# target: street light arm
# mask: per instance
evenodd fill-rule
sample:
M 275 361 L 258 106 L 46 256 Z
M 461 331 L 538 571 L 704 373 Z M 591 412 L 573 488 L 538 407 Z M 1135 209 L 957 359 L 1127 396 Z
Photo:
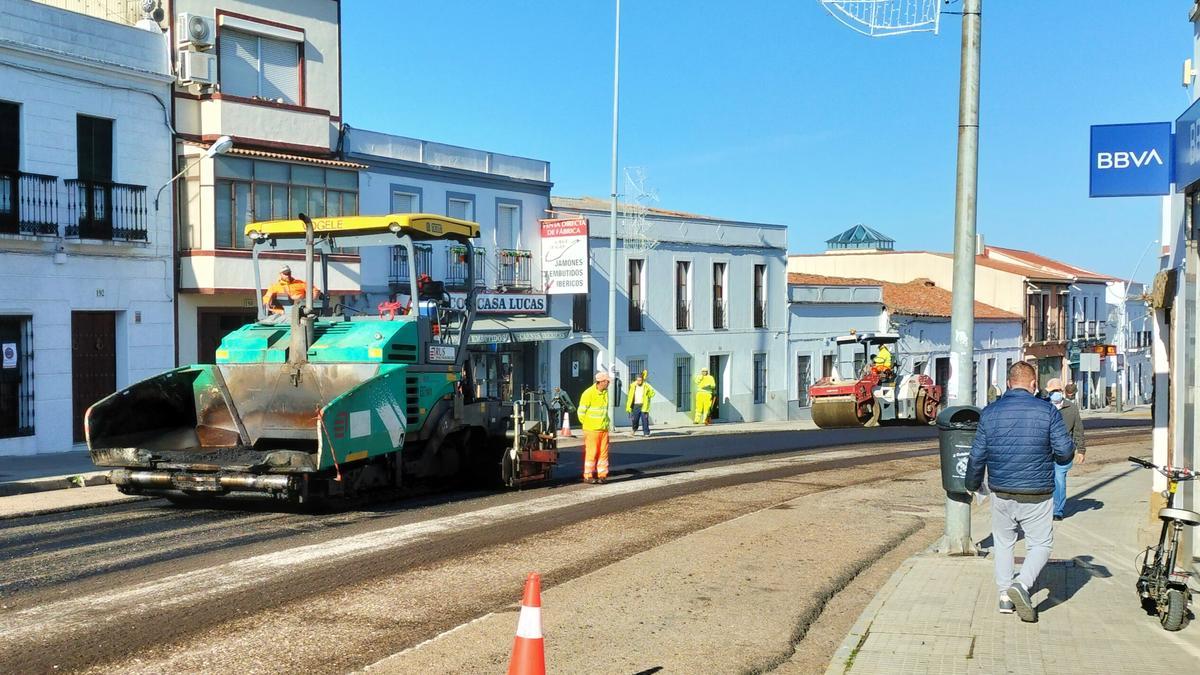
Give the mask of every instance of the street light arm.
M 189 171 L 206 158 L 201 156 L 177 173 L 158 189 L 154 202 L 155 211 L 159 211 L 159 204 L 162 192 L 184 174 Z
M 202 161 L 213 157 L 219 154 L 225 154 L 233 147 L 233 139 L 228 134 L 220 137 L 209 146 L 203 155 L 199 157 L 175 175 L 158 189 L 154 202 L 155 211 L 159 211 L 159 202 L 163 191 L 175 181 Z

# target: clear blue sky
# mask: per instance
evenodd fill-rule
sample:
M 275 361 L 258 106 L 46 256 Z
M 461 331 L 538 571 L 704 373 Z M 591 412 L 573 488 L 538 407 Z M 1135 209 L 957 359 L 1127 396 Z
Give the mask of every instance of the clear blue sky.
M 873 39 L 852 32 L 827 15 L 815 0 L 625 0 L 622 19 L 620 165 L 643 167 L 663 207 L 743 220 L 787 224 L 791 252 L 821 252 L 825 239 L 860 221 L 896 238 L 898 248 L 950 250 L 953 224 L 960 16 L 943 15 L 941 33 Z M 1116 276 L 1127 277 L 1147 243 L 1159 237 L 1159 198 L 1088 199 L 1088 129 L 1090 124 L 1173 120 L 1190 102 L 1180 82 L 1182 61 L 1192 53 L 1186 0 L 1061 2 L 984 0 L 978 229 L 991 244 L 1029 249 Z M 548 160 L 558 196 L 608 195 L 614 3 L 597 0 L 390 2 L 343 2 L 344 116 L 351 126 Z M 1137 275 L 1147 279 L 1152 258 Z

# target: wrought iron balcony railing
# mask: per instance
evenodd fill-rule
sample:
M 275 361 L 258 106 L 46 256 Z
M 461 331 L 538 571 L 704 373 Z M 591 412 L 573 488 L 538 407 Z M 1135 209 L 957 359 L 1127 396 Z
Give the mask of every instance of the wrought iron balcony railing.
M 58 235 L 58 204 L 57 177 L 53 176 L 12 171 L 0 171 L 0 233 L 36 235 Z
M 77 179 L 64 180 L 67 192 L 68 220 L 64 236 L 85 239 L 148 241 L 147 223 L 148 219 L 146 186 Z
M 502 288 L 515 289 L 527 289 L 531 287 L 532 251 L 520 249 L 503 249 L 497 252 L 497 264 L 498 274 L 497 285 Z
M 678 302 L 676 308 L 676 317 L 675 326 L 677 330 L 689 330 L 691 327 L 691 315 L 689 303 Z
M 447 249 L 446 267 L 447 271 L 446 280 L 447 287 L 458 289 L 466 289 L 468 275 L 467 250 L 465 246 L 452 246 Z M 485 268 L 486 252 L 484 248 L 474 248 L 474 285 L 478 287 L 485 287 L 484 272 Z
M 408 284 L 411 280 L 412 267 L 409 263 L 406 249 L 401 246 L 393 246 L 392 251 L 389 278 L 389 284 L 395 290 L 405 292 L 409 290 Z M 432 246 L 425 244 L 413 244 L 416 261 L 416 271 L 418 278 L 422 274 L 430 274 L 432 266 Z
M 629 304 L 628 317 L 629 331 L 644 331 L 644 307 L 637 301 L 631 300 Z
M 754 315 L 753 319 L 755 328 L 762 328 L 766 327 L 766 308 L 765 303 L 759 302 L 754 303 Z
M 720 330 L 728 329 L 727 301 L 723 298 L 715 298 L 713 302 L 713 329 Z

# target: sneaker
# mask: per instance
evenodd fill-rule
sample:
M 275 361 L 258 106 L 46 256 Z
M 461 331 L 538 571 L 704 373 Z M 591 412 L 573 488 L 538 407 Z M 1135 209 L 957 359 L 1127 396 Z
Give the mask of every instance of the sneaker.
M 1023 622 L 1035 623 L 1038 619 L 1036 609 L 1033 605 L 1028 591 L 1021 583 L 1014 583 L 1007 591 L 1007 597 L 1015 606 L 1015 611 Z
M 1005 595 L 1000 597 L 998 605 L 998 611 L 1002 614 L 1013 614 L 1015 608 L 1014 603 Z

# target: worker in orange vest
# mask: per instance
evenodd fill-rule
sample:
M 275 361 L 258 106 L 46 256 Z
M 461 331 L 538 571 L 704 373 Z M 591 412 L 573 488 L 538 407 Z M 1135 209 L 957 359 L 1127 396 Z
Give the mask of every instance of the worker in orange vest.
M 277 314 L 284 313 L 285 307 L 304 301 L 307 288 L 305 281 L 293 277 L 289 266 L 285 265 L 280 270 L 278 280 L 269 287 L 263 297 L 263 303 L 269 312 Z M 320 290 L 314 287 L 314 297 L 320 297 Z

